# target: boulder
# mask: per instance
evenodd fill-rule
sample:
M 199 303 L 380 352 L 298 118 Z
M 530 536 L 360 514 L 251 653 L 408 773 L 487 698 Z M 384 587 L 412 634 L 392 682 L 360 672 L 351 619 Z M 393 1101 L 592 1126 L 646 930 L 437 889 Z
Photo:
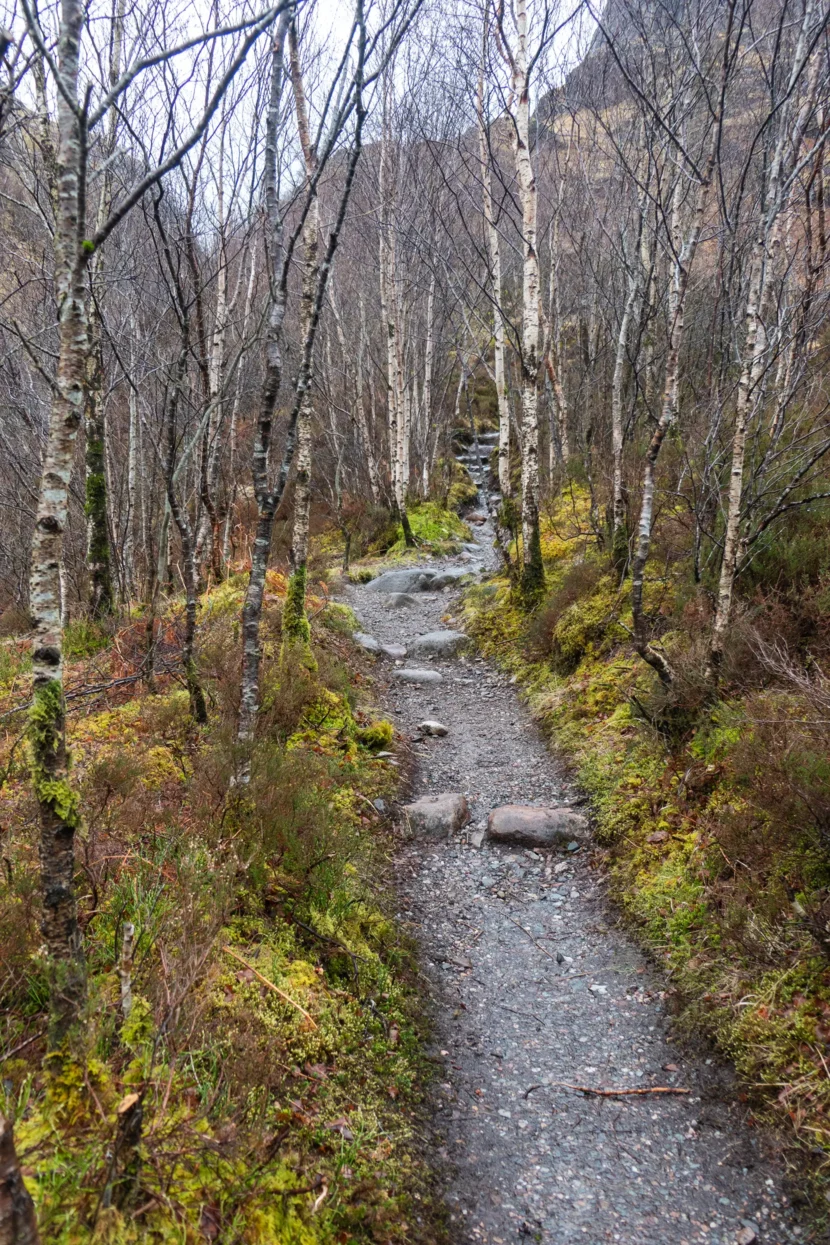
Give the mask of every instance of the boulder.
M 442 630 L 428 633 L 417 638 L 411 646 L 412 653 L 418 656 L 452 657 L 469 645 L 469 638 L 461 632 L 450 630 Z
M 353 637 L 356 643 L 367 652 L 376 653 L 381 653 L 381 646 L 377 640 L 369 634 L 357 631 L 353 633 Z
M 446 569 L 434 575 L 429 586 L 430 591 L 437 591 L 461 581 L 465 576 L 471 575 L 474 571 L 469 567 L 456 567 Z
M 411 667 L 402 667 L 393 672 L 395 678 L 399 679 L 405 682 L 418 683 L 438 683 L 442 681 L 443 677 L 439 671 L 431 669 L 422 669 Z
M 491 811 L 488 821 L 487 830 L 489 838 L 502 843 L 532 847 L 550 847 L 567 846 L 577 836 L 586 832 L 588 827 L 587 819 L 567 807 L 544 808 L 515 805 L 506 805 Z
M 416 568 L 387 571 L 365 585 L 367 591 L 387 593 L 407 593 L 425 590 L 431 586 L 435 573 Z
M 384 603 L 385 607 L 390 609 L 401 608 L 408 608 L 417 604 L 416 598 L 405 592 L 391 592 Z
M 458 831 L 469 819 L 470 815 L 466 797 L 461 793 L 445 793 L 434 796 L 427 796 L 403 807 L 409 827 L 416 834 L 434 840 L 441 840 Z
M 426 720 L 418 724 L 417 729 L 421 734 L 429 736 L 443 737 L 448 734 L 448 728 L 443 724 L 436 720 Z
M 386 657 L 393 660 L 402 660 L 407 656 L 407 651 L 404 646 L 396 644 L 380 644 L 380 652 Z

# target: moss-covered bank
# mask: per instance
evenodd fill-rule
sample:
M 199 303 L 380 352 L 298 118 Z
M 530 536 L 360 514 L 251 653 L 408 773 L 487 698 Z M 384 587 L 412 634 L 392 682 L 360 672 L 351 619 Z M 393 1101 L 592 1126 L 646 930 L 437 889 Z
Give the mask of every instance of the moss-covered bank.
M 723 699 L 712 706 L 700 691 L 708 620 L 701 594 L 688 588 L 688 568 L 659 551 L 649 569 L 647 610 L 679 676 L 677 686 L 668 698 L 631 649 L 628 593 L 590 529 L 587 496 L 572 488 L 546 514 L 541 537 L 549 592 L 532 615 L 525 612 L 503 577 L 467 590 L 464 608 L 465 625 L 483 652 L 514 673 L 558 753 L 569 760 L 592 803 L 598 848 L 612 879 L 614 896 L 673 980 L 682 1017 L 697 1032 L 706 1032 L 734 1062 L 760 1113 L 788 1126 L 821 1179 L 830 1167 L 830 1081 L 826 1048 L 830 1034 L 830 907 L 830 765 L 827 761 L 830 728 L 822 724 L 822 698 L 749 662 L 745 651 L 753 617 L 746 606 L 735 629 Z
M 3 1066 L 0 1111 L 14 1119 L 16 1147 L 37 1208 L 43 1239 L 62 1245 L 98 1240 L 123 1243 L 220 1241 L 242 1245 L 328 1245 L 332 1243 L 434 1241 L 442 1236 L 420 1147 L 420 1099 L 428 1068 L 421 1055 L 424 1024 L 412 955 L 387 906 L 389 841 L 373 800 L 393 794 L 398 770 L 376 752 L 394 747 L 392 726 L 373 714 L 369 665 L 350 640 L 350 612 L 309 594 L 311 664 L 282 643 L 287 579 L 269 571 L 264 622 L 263 700 L 249 788 L 233 788 L 242 578 L 230 579 L 200 600 L 197 663 L 211 711 L 207 728 L 194 728 L 185 690 L 160 672 L 155 695 L 128 681 L 82 700 L 68 719 L 73 805 L 78 820 L 76 885 L 89 974 L 88 1007 L 69 1059 L 50 1073 L 43 1065 L 48 980 L 40 949 L 35 803 L 12 715 L 0 751 L 5 803 L 0 913 Z M 82 646 L 68 673 L 75 687 L 122 678 L 143 654 L 143 621 L 136 618 L 104 645 Z M 25 700 L 23 650 L 9 643 L 0 670 L 0 713 Z M 181 606 L 175 603 L 159 629 L 159 656 L 175 670 Z M 138 1122 L 137 1135 L 122 1127 L 125 1117 Z

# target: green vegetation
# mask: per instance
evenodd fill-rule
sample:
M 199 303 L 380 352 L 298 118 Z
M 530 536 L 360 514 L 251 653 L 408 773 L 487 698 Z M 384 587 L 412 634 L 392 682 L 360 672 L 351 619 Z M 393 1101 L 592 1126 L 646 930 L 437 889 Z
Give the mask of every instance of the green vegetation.
M 572 487 L 548 511 L 541 534 L 548 590 L 540 605 L 529 613 L 504 576 L 467 590 L 464 621 L 482 651 L 518 676 L 532 708 L 592 799 L 599 853 L 610 873 L 615 897 L 671 977 L 683 1017 L 693 1032 L 707 1032 L 735 1062 L 761 1113 L 789 1123 L 822 1177 L 830 1168 L 830 1085 L 822 1052 L 830 1033 L 830 719 L 824 681 L 810 677 L 811 664 L 827 660 L 827 630 L 819 621 L 830 583 L 826 532 L 804 543 L 802 517 L 755 564 L 751 599 L 739 609 L 726 659 L 721 698 L 713 704 L 703 677 L 708 632 L 703 592 L 689 592 L 688 565 L 659 546 L 648 574 L 646 606 L 678 678 L 669 693 L 631 649 L 629 592 L 590 530 L 586 493 Z M 771 642 L 782 635 L 792 640 L 789 664 Z
M 408 510 L 408 516 L 413 535 L 419 548 L 427 546 L 432 553 L 439 556 L 458 552 L 462 542 L 471 539 L 469 527 L 460 519 L 454 509 L 443 506 L 438 501 L 427 501 L 412 504 Z M 405 548 L 403 532 L 398 525 L 395 541 L 384 552 L 392 556 L 402 553 Z
M 398 772 L 375 754 L 394 746 L 393 726 L 373 715 L 368 677 L 350 639 L 351 612 L 309 595 L 311 665 L 282 641 L 288 581 L 271 571 L 266 592 L 262 705 L 249 785 L 234 788 L 239 582 L 226 581 L 201 600 L 197 663 L 212 715 L 208 731 L 193 726 L 186 691 L 160 674 L 155 695 L 132 683 L 91 699 L 67 720 L 73 773 L 65 815 L 79 816 L 77 889 L 90 979 L 86 1023 L 60 1066 L 43 1066 L 48 979 L 40 948 L 35 802 L 14 733 L 4 736 L 0 763 L 5 773 L 4 868 L 0 882 L 0 941 L 3 947 L 4 1062 L 0 1109 L 14 1120 L 16 1145 L 37 1209 L 43 1239 L 63 1245 L 95 1239 L 125 1244 L 220 1239 L 254 1245 L 327 1245 L 342 1242 L 434 1241 L 440 1233 L 417 1141 L 419 1101 L 428 1070 L 422 1059 L 423 1008 L 416 992 L 411 949 L 384 908 L 386 840 L 372 800 L 392 794 Z M 74 682 L 103 682 L 140 643 L 142 623 L 124 627 L 108 648 L 78 631 L 77 650 L 96 653 L 94 671 L 79 662 L 69 673 Z M 30 734 L 52 709 L 52 689 L 45 688 L 30 715 Z M 22 690 L 13 676 L 2 685 L 3 711 Z M 176 635 L 175 612 L 161 621 L 163 643 Z M 125 930 L 136 931 L 125 962 Z

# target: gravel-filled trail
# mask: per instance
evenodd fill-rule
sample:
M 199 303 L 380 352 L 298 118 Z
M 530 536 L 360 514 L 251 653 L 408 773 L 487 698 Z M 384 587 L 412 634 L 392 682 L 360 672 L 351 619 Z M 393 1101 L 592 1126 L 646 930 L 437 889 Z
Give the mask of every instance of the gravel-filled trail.
M 399 913 L 418 938 L 435 1011 L 439 1075 L 433 1093 L 436 1144 L 445 1173 L 453 1241 L 493 1242 L 499 1245 L 529 1238 L 558 1245 L 572 1242 L 662 1245 L 780 1243 L 810 1239 L 797 1225 L 783 1190 L 783 1168 L 765 1139 L 748 1125 L 727 1070 L 715 1061 L 693 1058 L 673 1039 L 661 979 L 626 935 L 603 893 L 603 877 L 590 866 L 589 849 L 538 851 L 497 846 L 481 835 L 491 809 L 506 804 L 556 806 L 576 799 L 507 678 L 476 656 L 413 659 L 412 648 L 422 634 L 450 627 L 458 588 L 412 592 L 408 603 L 366 584 L 347 590 L 365 632 L 382 644 L 404 646 L 409 654 L 402 664 L 380 656 L 377 673 L 389 682 L 386 710 L 402 732 L 415 739 L 414 795 L 464 792 L 472 817 L 464 830 L 441 842 L 414 838 L 401 849 Z M 691 1093 L 595 1097 L 565 1086 L 690 1089 Z M 489 524 L 477 548 L 447 565 L 480 568 L 489 560 Z M 411 665 L 440 672 L 441 682 L 404 683 L 399 672 Z M 417 742 L 417 726 L 423 719 L 440 719 L 448 735 Z

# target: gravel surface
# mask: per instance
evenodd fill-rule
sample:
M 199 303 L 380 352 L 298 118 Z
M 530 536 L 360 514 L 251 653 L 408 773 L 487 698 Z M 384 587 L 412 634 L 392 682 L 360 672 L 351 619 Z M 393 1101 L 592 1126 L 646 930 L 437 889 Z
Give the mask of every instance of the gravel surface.
M 811 1239 L 797 1225 L 784 1192 L 784 1172 L 768 1141 L 748 1125 L 728 1068 L 675 1045 L 661 978 L 622 930 L 585 849 L 533 852 L 481 842 L 488 813 L 499 804 L 554 805 L 578 801 L 506 677 L 475 656 L 417 662 L 442 672 L 442 683 L 420 685 L 389 679 L 387 711 L 399 730 L 413 737 L 421 721 L 436 717 L 449 728 L 447 736 L 416 741 L 413 796 L 462 791 L 469 801 L 473 820 L 462 833 L 446 843 L 410 842 L 402 850 L 399 866 L 400 915 L 418 937 L 436 1018 L 438 1077 L 433 1096 L 436 1144 L 445 1173 L 453 1241 L 503 1244 L 529 1238 L 557 1245 L 573 1242 L 663 1245 L 781 1243 Z M 415 606 L 389 610 L 383 594 L 355 586 L 347 594 L 364 630 L 382 642 L 409 645 L 420 635 L 453 626 L 457 589 L 414 594 Z M 594 1098 L 555 1082 L 592 1087 L 684 1087 L 691 1093 Z M 468 554 L 474 567 L 487 562 L 483 554 Z M 391 675 L 395 665 L 387 660 L 377 671 Z

